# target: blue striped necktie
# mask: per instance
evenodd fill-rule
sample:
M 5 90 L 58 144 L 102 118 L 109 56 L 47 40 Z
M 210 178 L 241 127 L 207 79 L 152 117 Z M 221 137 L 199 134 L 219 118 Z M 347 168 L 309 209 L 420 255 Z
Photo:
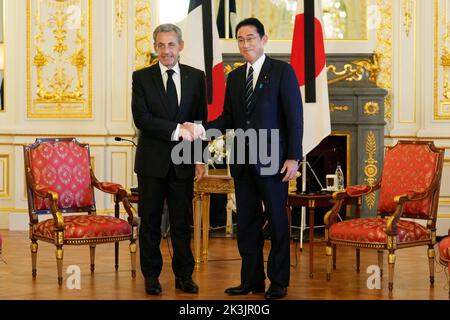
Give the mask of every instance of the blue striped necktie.
M 250 114 L 251 110 L 252 98 L 254 90 L 253 89 L 253 68 L 250 66 L 246 80 L 245 99 L 245 105 L 246 113 L 249 114 Z

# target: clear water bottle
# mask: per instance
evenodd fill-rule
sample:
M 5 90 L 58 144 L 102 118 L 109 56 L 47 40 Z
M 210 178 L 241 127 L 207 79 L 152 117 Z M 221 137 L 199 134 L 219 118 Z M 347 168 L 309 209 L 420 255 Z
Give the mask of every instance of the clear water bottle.
M 337 189 L 338 191 L 342 191 L 344 188 L 344 176 L 343 172 L 339 163 L 338 162 L 337 167 L 335 173 L 337 180 Z

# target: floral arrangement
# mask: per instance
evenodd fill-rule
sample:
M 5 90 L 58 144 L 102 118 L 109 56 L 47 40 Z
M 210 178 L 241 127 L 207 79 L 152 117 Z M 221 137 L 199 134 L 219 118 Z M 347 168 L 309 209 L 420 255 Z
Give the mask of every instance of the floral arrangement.
M 219 164 L 228 163 L 228 159 L 231 152 L 232 143 L 235 136 L 234 130 L 227 130 L 226 134 L 216 138 L 208 145 L 208 149 L 210 153 L 210 156 L 208 160 L 208 165 L 210 165 L 215 169 L 214 164 Z

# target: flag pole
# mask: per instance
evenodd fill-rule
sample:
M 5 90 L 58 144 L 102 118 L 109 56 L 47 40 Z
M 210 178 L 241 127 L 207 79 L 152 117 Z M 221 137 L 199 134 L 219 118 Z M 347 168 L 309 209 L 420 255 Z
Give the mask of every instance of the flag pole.
M 229 20 L 230 14 L 229 10 L 230 12 L 229 0 L 224 0 L 225 2 L 225 6 L 224 11 L 225 17 L 224 21 L 225 19 L 225 39 L 228 39 L 229 37 L 230 19 Z
M 302 206 L 301 209 L 300 233 L 300 251 L 302 251 L 303 243 L 303 233 L 305 228 L 306 220 L 306 207 Z M 306 155 L 305 155 L 302 162 L 301 161 L 302 167 L 302 193 L 306 193 L 306 182 L 307 166 L 307 162 Z

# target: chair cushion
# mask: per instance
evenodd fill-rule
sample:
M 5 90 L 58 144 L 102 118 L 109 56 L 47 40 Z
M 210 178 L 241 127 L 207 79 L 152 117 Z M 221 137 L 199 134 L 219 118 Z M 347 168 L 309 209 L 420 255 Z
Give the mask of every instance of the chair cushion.
M 76 215 L 72 216 L 64 216 L 64 239 L 98 238 L 131 235 L 131 227 L 127 221 L 113 217 L 107 216 L 85 215 Z M 35 231 L 36 234 L 49 238 L 53 238 L 54 234 L 54 219 L 48 219 L 37 224 Z
M 31 151 L 31 160 L 32 173 L 35 183 L 39 186 L 43 186 L 58 193 L 59 194 L 58 205 L 59 208 L 82 208 L 94 205 L 93 190 L 91 185 L 90 168 L 90 161 L 88 149 L 81 146 L 75 142 L 71 141 L 69 142 L 57 142 L 53 143 L 47 142 L 41 144 L 35 149 Z M 35 207 L 39 210 L 49 209 L 50 205 L 49 201 L 35 196 Z
M 359 218 L 336 223 L 331 226 L 330 235 L 332 240 L 340 240 L 364 243 L 386 243 L 387 236 L 386 233 L 386 227 L 387 219 L 381 218 Z M 402 243 L 430 239 L 430 231 L 421 225 L 412 221 L 400 220 L 397 225 L 397 242 Z
M 381 185 L 379 205 L 379 211 L 390 213 L 394 212 L 396 208 L 396 204 L 394 200 L 395 196 L 417 191 L 423 191 L 428 189 L 432 182 L 436 174 L 439 154 L 434 152 L 426 145 L 404 144 L 398 144 L 393 148 L 386 151 L 381 181 Z M 407 202 L 403 209 L 403 213 L 415 214 L 419 214 L 427 216 L 430 214 L 432 201 L 431 196 L 422 200 Z
M 439 247 L 440 253 L 440 259 L 449 263 L 450 263 L 450 236 L 448 236 L 440 241 Z

